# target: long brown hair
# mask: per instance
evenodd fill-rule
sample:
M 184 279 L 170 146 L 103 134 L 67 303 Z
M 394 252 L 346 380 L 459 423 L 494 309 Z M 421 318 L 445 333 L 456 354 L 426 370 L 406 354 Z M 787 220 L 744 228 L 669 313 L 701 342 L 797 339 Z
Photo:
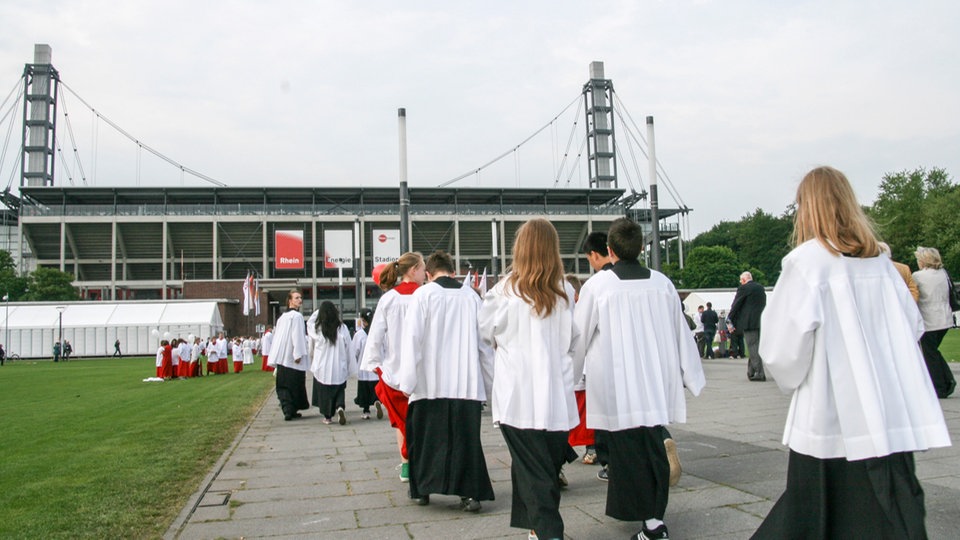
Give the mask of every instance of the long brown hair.
M 812 170 L 805 175 L 797 190 L 797 207 L 792 240 L 795 246 L 815 238 L 829 251 L 836 255 L 844 254 L 859 257 L 873 257 L 879 255 L 880 247 L 872 225 L 859 204 L 848 180 L 843 173 L 831 167 L 822 166 Z
M 388 291 L 395 287 L 403 276 L 412 268 L 424 263 L 422 255 L 416 252 L 406 252 L 397 260 L 387 264 L 381 271 L 379 286 L 384 291 Z
M 514 243 L 512 271 L 507 284 L 514 292 L 531 305 L 535 312 L 542 317 L 550 316 L 556 307 L 558 299 L 568 300 L 562 284 L 564 279 L 564 271 L 559 249 L 559 238 L 556 230 L 550 222 L 541 218 L 535 218 L 527 222 L 518 229 Z

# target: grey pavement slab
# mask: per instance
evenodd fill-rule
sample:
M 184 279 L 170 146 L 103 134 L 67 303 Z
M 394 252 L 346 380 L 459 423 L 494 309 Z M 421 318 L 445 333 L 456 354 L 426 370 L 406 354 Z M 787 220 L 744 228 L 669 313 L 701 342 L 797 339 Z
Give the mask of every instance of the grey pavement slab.
M 488 412 L 484 413 L 481 434 L 496 501 L 485 501 L 478 515 L 457 510 L 458 497 L 433 495 L 429 507 L 414 506 L 407 497 L 407 485 L 398 480 L 399 455 L 393 430 L 387 420 L 361 420 L 359 409 L 350 405 L 345 426 L 322 424 L 315 408 L 305 412 L 302 419 L 285 423 L 275 397 L 271 397 L 217 462 L 164 536 L 169 539 L 248 538 L 294 539 L 299 538 L 373 539 L 467 539 L 526 538 L 526 532 L 509 526 L 511 500 L 510 455 L 498 430 L 493 427 Z M 666 521 L 673 539 L 746 539 L 752 534 L 785 488 L 787 453 L 780 441 L 789 401 L 772 380 L 762 383 L 746 381 L 746 360 L 704 360 L 707 386 L 699 398 L 688 397 L 688 422 L 668 427 L 677 443 L 684 473 L 678 485 L 671 489 Z M 563 468 L 570 485 L 562 492 L 561 506 L 566 538 L 580 540 L 626 539 L 638 529 L 639 523 L 618 521 L 605 515 L 606 484 L 596 479 L 598 467 L 575 462 Z M 925 490 L 928 534 L 934 539 L 955 538 L 960 525 L 960 446 L 916 454 L 917 473 Z M 960 441 L 960 398 L 940 400 L 954 442 Z M 348 404 L 356 393 L 354 380 L 347 388 Z

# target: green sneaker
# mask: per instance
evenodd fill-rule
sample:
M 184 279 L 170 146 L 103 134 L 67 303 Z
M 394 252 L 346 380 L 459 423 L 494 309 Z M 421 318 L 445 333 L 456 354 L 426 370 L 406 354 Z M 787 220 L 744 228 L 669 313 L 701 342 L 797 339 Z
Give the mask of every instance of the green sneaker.
M 400 472 L 399 477 L 402 482 L 409 482 L 409 463 L 404 462 L 400 466 Z

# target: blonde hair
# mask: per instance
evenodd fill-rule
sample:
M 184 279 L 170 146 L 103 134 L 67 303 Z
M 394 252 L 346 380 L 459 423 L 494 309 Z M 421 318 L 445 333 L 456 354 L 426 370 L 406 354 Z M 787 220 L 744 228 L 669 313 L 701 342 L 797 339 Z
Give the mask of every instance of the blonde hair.
M 421 254 L 417 252 L 406 252 L 397 260 L 387 264 L 380 272 L 379 280 L 379 285 L 382 290 L 386 292 L 394 288 L 407 273 L 409 270 L 425 263 Z
M 940 253 L 936 248 L 918 247 L 915 253 L 915 255 L 918 265 L 922 269 L 926 268 L 937 269 L 942 268 L 942 261 Z
M 807 173 L 798 187 L 796 201 L 797 207 L 792 240 L 795 246 L 815 238 L 829 251 L 836 255 L 844 254 L 859 257 L 873 257 L 879 255 L 880 248 L 872 225 L 859 204 L 848 180 L 843 173 L 831 167 L 823 166 L 814 169 Z
M 541 218 L 535 218 L 527 222 L 518 229 L 513 248 L 513 263 L 507 286 L 529 304 L 539 316 L 544 317 L 551 315 L 556 306 L 558 299 L 568 300 L 562 284 L 564 279 L 563 265 L 560 255 L 558 233 L 550 222 Z

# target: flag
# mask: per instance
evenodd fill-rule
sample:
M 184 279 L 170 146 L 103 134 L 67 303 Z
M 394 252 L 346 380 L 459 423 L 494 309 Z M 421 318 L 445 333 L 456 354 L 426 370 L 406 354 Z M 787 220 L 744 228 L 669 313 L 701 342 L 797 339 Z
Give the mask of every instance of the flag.
M 487 269 L 488 268 L 484 267 L 482 277 L 478 277 L 476 288 L 480 292 L 481 296 L 485 296 L 487 289 Z
M 248 271 L 247 278 L 244 279 L 242 287 L 243 292 L 242 305 L 242 312 L 244 316 L 249 315 L 250 299 L 250 293 L 251 295 L 249 279 L 250 275 Z
M 254 315 L 258 317 L 260 316 L 259 286 L 259 279 L 254 279 L 253 291 L 254 311 Z
M 469 288 L 471 285 L 471 271 L 468 271 L 468 272 L 462 284 L 462 288 Z

